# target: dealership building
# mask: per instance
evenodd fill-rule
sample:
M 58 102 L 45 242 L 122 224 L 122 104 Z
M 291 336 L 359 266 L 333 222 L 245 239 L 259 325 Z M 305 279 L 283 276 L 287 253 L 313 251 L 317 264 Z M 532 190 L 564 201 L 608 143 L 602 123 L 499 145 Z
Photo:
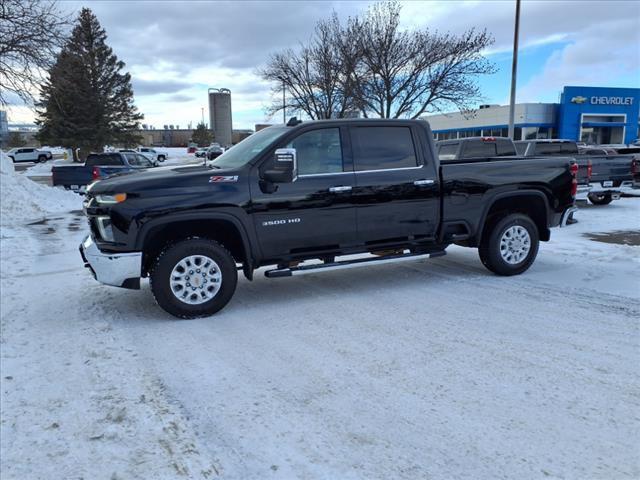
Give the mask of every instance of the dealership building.
M 515 121 L 514 140 L 545 138 L 559 138 L 598 144 L 632 143 L 639 137 L 640 97 L 640 88 L 616 88 L 565 86 L 561 94 L 559 103 L 524 103 L 515 105 Z M 461 138 L 475 136 L 507 136 L 509 112 L 509 106 L 491 105 L 482 105 L 478 110 L 468 113 L 453 113 L 433 115 L 423 117 L 430 125 L 437 140 Z

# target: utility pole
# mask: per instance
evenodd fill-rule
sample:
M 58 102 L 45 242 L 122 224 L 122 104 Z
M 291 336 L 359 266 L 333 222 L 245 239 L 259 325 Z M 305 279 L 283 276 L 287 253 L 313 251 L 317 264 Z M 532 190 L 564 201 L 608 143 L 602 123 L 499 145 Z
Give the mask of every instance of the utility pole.
M 516 0 L 515 26 L 514 31 L 513 54 L 510 100 L 508 135 L 514 141 L 514 122 L 515 110 L 516 88 L 517 66 L 518 50 L 519 32 L 520 0 Z
M 285 124 L 287 123 L 286 118 L 286 109 L 285 90 L 285 82 L 283 79 L 282 90 L 282 98 L 283 118 L 283 123 Z
M 201 107 L 201 122 L 204 126 L 204 107 Z

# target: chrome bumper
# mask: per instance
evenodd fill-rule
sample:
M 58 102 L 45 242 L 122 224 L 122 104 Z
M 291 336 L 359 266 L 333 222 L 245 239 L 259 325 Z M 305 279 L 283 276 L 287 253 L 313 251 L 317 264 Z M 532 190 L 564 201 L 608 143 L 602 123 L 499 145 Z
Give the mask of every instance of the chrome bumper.
M 142 252 L 136 252 L 115 254 L 105 253 L 100 251 L 90 236 L 87 236 L 80 246 L 80 253 L 85 265 L 99 282 L 109 285 L 126 288 L 139 288 L 140 284 L 142 257 Z
M 572 206 L 565 210 L 563 214 L 562 215 L 561 220 L 559 226 L 563 227 L 567 226 L 568 219 L 570 218 L 572 214 L 578 211 L 578 207 Z
M 589 193 L 607 193 L 618 194 L 626 193 L 633 189 L 633 181 L 624 181 L 617 187 L 612 186 L 606 187 L 601 183 L 594 183 L 596 182 L 590 184 L 590 189 Z

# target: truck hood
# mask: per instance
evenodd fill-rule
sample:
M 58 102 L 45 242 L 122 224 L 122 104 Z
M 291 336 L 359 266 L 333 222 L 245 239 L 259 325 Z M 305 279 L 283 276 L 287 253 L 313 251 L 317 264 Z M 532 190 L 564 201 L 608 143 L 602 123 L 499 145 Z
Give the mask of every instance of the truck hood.
M 238 182 L 239 172 L 235 170 L 224 170 L 202 165 L 189 165 L 187 166 L 172 166 L 151 168 L 135 173 L 118 173 L 92 184 L 88 190 L 93 195 L 100 193 L 136 193 L 143 194 L 148 191 L 192 188 L 205 187 L 211 188 L 215 183 L 225 184 Z

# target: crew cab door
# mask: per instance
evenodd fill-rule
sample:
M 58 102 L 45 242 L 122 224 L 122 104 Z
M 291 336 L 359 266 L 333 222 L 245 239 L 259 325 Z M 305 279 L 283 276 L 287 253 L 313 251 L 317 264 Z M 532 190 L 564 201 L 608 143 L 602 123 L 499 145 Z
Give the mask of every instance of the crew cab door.
M 24 148 L 22 149 L 17 151 L 15 157 L 16 161 L 32 161 L 36 160 L 34 152 L 35 152 L 35 149 L 31 148 Z
M 427 143 L 423 144 L 420 139 L 423 134 L 416 125 L 396 126 L 354 126 L 350 128 L 356 184 L 353 195 L 357 207 L 358 241 L 367 245 L 379 245 L 432 239 L 436 236 L 439 219 L 440 196 L 437 171 Z
M 267 184 L 257 177 L 251 186 L 253 220 L 264 259 L 280 259 L 284 257 L 343 248 L 356 242 L 356 226 L 355 211 L 352 200 L 352 190 L 354 186 L 354 175 L 350 161 L 343 153 L 345 128 L 331 127 L 306 130 L 276 148 L 296 148 L 298 177 L 291 183 Z M 269 170 L 269 160 L 260 170 Z

